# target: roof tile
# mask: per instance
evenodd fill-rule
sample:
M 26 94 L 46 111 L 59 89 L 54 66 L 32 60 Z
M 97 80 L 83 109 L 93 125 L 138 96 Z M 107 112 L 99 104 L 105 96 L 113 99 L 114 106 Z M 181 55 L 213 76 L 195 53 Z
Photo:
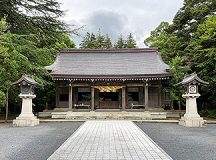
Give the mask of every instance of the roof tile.
M 60 51 L 57 55 L 56 61 L 50 66 L 47 66 L 46 69 L 51 71 L 51 75 L 55 76 L 56 75 L 67 75 L 98 76 L 104 76 L 111 75 L 109 76 L 128 75 L 144 75 L 169 74 L 167 71 L 168 65 L 163 62 L 159 54 L 156 49 L 149 48 L 145 49 L 139 49 L 141 48 L 137 49 L 67 49 Z

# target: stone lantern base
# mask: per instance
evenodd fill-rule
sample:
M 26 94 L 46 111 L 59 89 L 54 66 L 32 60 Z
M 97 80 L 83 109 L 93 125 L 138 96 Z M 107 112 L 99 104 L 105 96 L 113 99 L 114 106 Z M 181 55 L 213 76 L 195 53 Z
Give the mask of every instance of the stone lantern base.
M 203 120 L 202 116 L 201 118 L 197 111 L 197 108 L 196 99 L 201 95 L 197 93 L 198 94 L 193 94 L 187 93 L 189 94 L 185 94 L 184 93 L 183 98 L 186 98 L 186 112 L 183 117 L 179 120 L 179 125 L 185 126 L 188 127 L 203 127 L 205 124 L 205 120 Z
M 13 126 L 23 127 L 28 126 L 34 126 L 39 125 L 39 119 L 37 119 L 36 115 L 35 117 L 33 113 L 32 112 L 32 99 L 36 97 L 35 95 L 27 94 L 20 94 L 19 97 L 22 98 L 22 110 L 20 115 L 14 120 L 13 121 Z
M 193 117 L 182 117 L 179 121 L 179 125 L 180 125 L 188 127 L 204 127 L 205 125 L 205 119 L 204 121 L 202 117 L 193 118 L 195 117 L 191 118 Z
M 31 118 L 30 117 L 26 118 L 22 117 L 18 117 L 14 120 L 13 121 L 13 126 L 16 127 L 16 126 L 21 127 L 30 126 L 34 126 L 39 125 L 39 118 L 38 120 L 35 116 Z

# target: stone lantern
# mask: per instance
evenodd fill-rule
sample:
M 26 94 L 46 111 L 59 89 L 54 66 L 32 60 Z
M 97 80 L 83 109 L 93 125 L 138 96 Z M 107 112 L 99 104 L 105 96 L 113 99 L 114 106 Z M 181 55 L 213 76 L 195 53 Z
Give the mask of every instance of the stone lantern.
M 196 100 L 200 95 L 198 92 L 198 86 L 207 84 L 209 83 L 202 80 L 198 77 L 196 73 L 192 73 L 192 74 L 185 76 L 181 83 L 176 84 L 176 86 L 182 86 L 186 87 L 186 93 L 181 96 L 186 99 L 186 112 L 183 117 L 179 120 L 179 125 L 185 126 L 188 127 L 201 127 L 203 126 L 205 121 L 203 119 L 198 113 L 197 110 L 197 104 Z
M 19 95 L 20 98 L 22 98 L 22 107 L 21 114 L 14 120 L 13 121 L 13 126 L 35 126 L 39 124 L 39 119 L 37 119 L 34 115 L 32 111 L 32 99 L 36 97 L 36 95 L 34 95 L 34 88 L 37 84 L 37 83 L 33 78 L 33 77 L 27 75 L 23 75 L 19 80 L 13 83 L 15 85 L 16 85 L 20 86 L 21 92 Z

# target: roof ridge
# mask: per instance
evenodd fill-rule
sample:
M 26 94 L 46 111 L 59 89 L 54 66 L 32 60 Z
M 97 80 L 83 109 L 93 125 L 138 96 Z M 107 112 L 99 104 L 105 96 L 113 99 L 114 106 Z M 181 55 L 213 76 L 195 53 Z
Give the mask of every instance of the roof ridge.
M 58 52 L 61 53 L 127 53 L 131 52 L 135 53 L 146 52 L 158 52 L 158 49 L 156 48 L 123 48 L 119 49 L 118 47 L 118 49 L 114 48 L 108 49 L 81 49 L 69 48 L 67 49 L 63 49 Z

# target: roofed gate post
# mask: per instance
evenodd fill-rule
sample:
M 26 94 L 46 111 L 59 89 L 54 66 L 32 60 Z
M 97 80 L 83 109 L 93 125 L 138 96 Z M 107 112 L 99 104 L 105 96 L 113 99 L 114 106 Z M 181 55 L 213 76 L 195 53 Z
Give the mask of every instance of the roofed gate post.
M 15 85 L 19 85 L 21 89 L 21 93 L 19 95 L 20 98 L 22 98 L 22 107 L 21 114 L 14 120 L 13 121 L 13 126 L 34 126 L 39 125 L 39 119 L 36 118 L 32 112 L 32 99 L 36 97 L 36 94 L 35 96 L 33 90 L 35 86 L 37 83 L 31 76 L 23 75 L 19 80 L 13 83 Z
M 181 96 L 186 99 L 186 112 L 183 117 L 179 120 L 179 125 L 185 126 L 188 127 L 201 127 L 203 126 L 205 121 L 203 119 L 198 113 L 197 110 L 197 105 L 196 100 L 200 95 L 198 92 L 198 85 L 200 85 L 209 84 L 198 77 L 196 73 L 193 73 L 183 78 L 182 82 L 179 83 L 175 86 L 185 86 L 187 89 L 186 93 Z

